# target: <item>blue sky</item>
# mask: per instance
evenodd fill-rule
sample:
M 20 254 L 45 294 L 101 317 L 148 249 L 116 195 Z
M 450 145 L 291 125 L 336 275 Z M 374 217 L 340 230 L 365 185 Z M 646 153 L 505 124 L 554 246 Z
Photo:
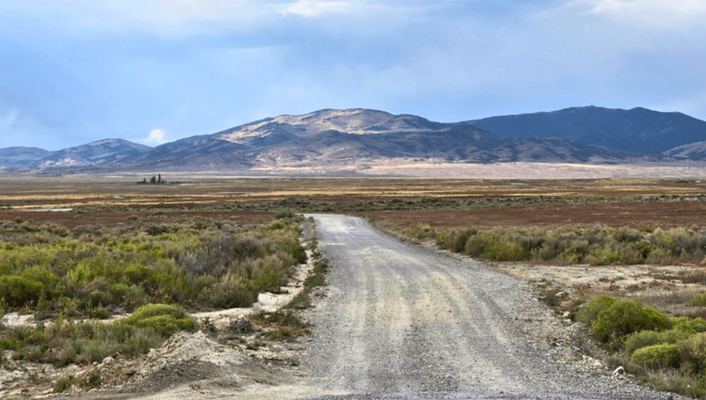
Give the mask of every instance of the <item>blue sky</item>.
M 53 150 L 115 136 L 152 145 L 193 135 L 210 133 L 269 116 L 304 113 L 323 108 L 364 107 L 420 115 L 433 120 L 451 122 L 498 115 L 552 110 L 585 105 L 625 108 L 640 106 L 665 111 L 679 111 L 706 120 L 706 0 L 161 0 L 0 0 L 0 147 L 35 146 Z

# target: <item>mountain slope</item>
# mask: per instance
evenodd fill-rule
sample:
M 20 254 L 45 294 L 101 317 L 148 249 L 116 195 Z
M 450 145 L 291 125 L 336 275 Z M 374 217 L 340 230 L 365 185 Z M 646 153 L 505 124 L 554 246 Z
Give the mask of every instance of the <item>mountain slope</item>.
M 664 152 L 663 155 L 677 159 L 688 160 L 706 160 L 706 141 L 700 141 L 702 142 L 691 143 L 686 145 L 678 146 L 674 148 Z
M 299 116 L 283 116 L 257 121 L 213 134 L 189 138 L 159 146 L 149 151 L 125 158 L 122 162 L 123 168 L 198 169 L 206 170 L 296 167 L 324 167 L 336 165 L 352 165 L 389 159 L 418 158 L 458 162 L 501 162 L 524 161 L 569 162 L 617 161 L 631 159 L 630 155 L 621 152 L 581 145 L 558 139 L 520 139 L 502 138 L 466 123 L 445 124 L 410 115 L 395 115 L 375 110 L 351 109 L 347 110 L 323 110 Z
M 118 162 L 124 158 L 142 153 L 151 149 L 150 147 L 121 139 L 106 139 L 57 151 L 43 158 L 36 163 L 36 167 L 41 168 L 55 168 L 81 166 Z
M 8 148 L 0 148 L 0 168 L 18 168 L 31 167 L 38 161 L 46 157 L 50 156 L 53 152 L 34 147 L 10 147 Z
M 564 109 L 559 111 L 494 117 L 469 121 L 473 125 L 503 137 L 520 138 L 531 138 L 554 137 L 571 141 L 575 143 L 592 146 L 599 146 L 626 152 L 658 155 L 677 146 L 706 140 L 706 122 L 678 113 L 664 113 L 641 108 L 634 108 L 630 110 L 610 109 L 590 106 Z

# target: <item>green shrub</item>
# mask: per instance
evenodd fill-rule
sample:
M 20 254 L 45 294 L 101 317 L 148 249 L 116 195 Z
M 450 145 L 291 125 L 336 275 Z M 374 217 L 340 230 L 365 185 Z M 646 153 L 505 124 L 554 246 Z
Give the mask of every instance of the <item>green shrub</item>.
M 475 236 L 478 231 L 474 228 L 470 228 L 464 230 L 456 231 L 452 231 L 447 234 L 444 241 L 444 245 L 447 249 L 451 251 L 460 253 L 465 251 L 467 242 L 469 238 Z
M 650 264 L 658 264 L 665 260 L 670 258 L 673 256 L 670 250 L 662 248 L 656 248 L 655 250 L 651 251 L 645 259 L 645 263 Z
M 273 217 L 276 219 L 283 219 L 288 218 L 292 218 L 296 215 L 290 210 L 281 210 L 283 211 L 278 211 L 274 213 Z
M 179 331 L 184 330 L 193 332 L 198 329 L 194 320 L 187 316 L 183 308 L 178 306 L 162 304 L 149 304 L 139 308 L 130 316 L 122 320 L 123 323 L 138 327 L 150 328 L 164 336 L 167 337 Z
M 700 375 L 704 372 L 706 365 L 706 333 L 699 333 L 677 343 L 683 366 L 690 372 L 695 375 Z
M 284 246 L 285 251 L 293 257 L 299 264 L 303 264 L 307 262 L 307 257 L 305 248 L 296 240 L 292 240 L 285 243 Z
M 426 238 L 431 238 L 436 236 L 435 230 L 428 224 L 417 223 L 417 224 L 409 226 L 404 232 L 405 236 L 413 237 L 420 240 Z
M 466 254 L 475 257 L 479 257 L 483 255 L 487 246 L 495 240 L 495 239 L 491 233 L 486 231 L 483 231 L 469 237 L 465 243 L 464 249 Z
M 45 290 L 45 286 L 42 282 L 23 276 L 8 275 L 0 277 L 0 298 L 4 298 L 8 306 L 15 307 L 22 307 L 30 303 L 37 303 L 41 295 Z
M 530 258 L 530 254 L 514 237 L 501 237 L 486 244 L 482 254 L 485 259 L 497 261 L 518 261 L 527 260 Z
M 143 288 L 137 285 L 128 285 L 124 283 L 115 283 L 117 284 L 112 284 L 106 289 L 113 305 L 126 305 L 130 310 L 146 304 L 149 303 L 149 299 Z M 103 303 L 104 305 L 108 305 L 110 303 Z
M 44 290 L 49 298 L 54 298 L 60 296 L 64 293 L 65 288 L 59 277 L 50 271 L 43 267 L 35 266 L 22 272 L 22 276 L 32 281 L 41 282 L 44 286 Z
M 651 308 L 643 306 L 635 300 L 628 301 L 617 301 L 609 307 L 598 314 L 598 318 L 592 323 L 592 328 L 597 337 L 604 343 L 610 343 L 615 348 L 621 345 L 624 337 L 632 333 L 647 330 L 663 330 L 671 327 L 671 322 L 667 316 L 658 312 Z
M 669 318 L 671 319 L 673 325 L 673 329 L 686 332 L 692 334 L 706 332 L 706 319 L 699 317 L 696 318 L 684 317 Z
M 109 229 L 98 227 L 77 227 L 71 233 L 50 225 L 20 224 L 0 224 L 0 307 L 3 312 L 9 308 L 25 307 L 39 319 L 61 313 L 74 318 L 103 317 L 116 308 L 129 312 L 148 303 L 177 303 L 189 308 L 208 309 L 215 307 L 250 306 L 257 297 L 256 290 L 277 290 L 291 274 L 293 265 L 306 262 L 307 256 L 298 239 L 300 231 L 293 219 L 280 219 L 278 229 L 271 230 L 269 226 L 243 226 L 231 221 L 187 220 L 178 223 Z M 272 284 L 277 277 L 278 285 Z
M 449 250 L 459 252 L 464 251 L 473 257 L 483 257 L 494 260 L 525 260 L 529 256 L 536 260 L 578 263 L 587 261 L 593 265 L 620 264 L 656 263 L 671 257 L 688 258 L 703 257 L 706 251 L 706 231 L 692 229 L 676 228 L 665 232 L 657 229 L 652 232 L 621 227 L 617 228 L 598 226 L 590 228 L 577 226 L 550 230 L 541 230 L 537 228 L 497 228 L 481 231 L 473 229 L 439 232 L 435 234 L 437 244 L 445 246 Z M 425 234 L 423 226 L 409 228 L 406 234 L 421 236 Z
M 688 302 L 687 305 L 697 307 L 706 307 L 706 293 L 697 293 L 699 294 L 695 294 Z
M 53 386 L 53 389 L 54 393 L 61 393 L 67 390 L 71 387 L 71 377 L 64 377 L 58 379 Z
M 624 347 L 625 352 L 631 355 L 637 350 L 646 347 L 659 344 L 674 344 L 681 340 L 685 339 L 692 335 L 691 333 L 679 330 L 675 329 L 660 332 L 649 330 L 636 332 L 626 337 Z
M 272 230 L 281 230 L 285 228 L 291 224 L 291 223 L 292 222 L 287 219 L 280 219 L 270 224 L 269 229 Z
M 638 349 L 633 353 L 631 360 L 634 363 L 650 370 L 663 369 L 668 367 L 679 368 L 681 362 L 679 348 L 677 344 L 663 343 L 649 346 Z
M 95 388 L 100 388 L 102 384 L 101 376 L 99 372 L 95 371 L 86 379 L 80 382 L 80 386 L 86 391 L 88 391 Z
M 607 296 L 599 296 L 580 309 L 577 315 L 576 320 L 585 324 L 590 327 L 591 327 L 595 320 L 597 320 L 599 314 L 611 306 L 617 301 L 615 298 Z
M 202 290 L 198 297 L 200 303 L 205 306 L 212 308 L 224 308 L 251 307 L 257 300 L 257 292 L 241 283 L 236 281 L 225 281 L 213 285 Z
M 657 371 L 650 372 L 647 381 L 655 390 L 676 393 L 680 394 L 687 397 L 698 399 L 703 399 L 705 394 L 703 382 L 697 377 L 691 376 L 672 370 Z
M 268 273 L 253 279 L 251 284 L 254 290 L 260 292 L 278 292 L 280 289 L 280 278 L 278 274 L 272 273 Z

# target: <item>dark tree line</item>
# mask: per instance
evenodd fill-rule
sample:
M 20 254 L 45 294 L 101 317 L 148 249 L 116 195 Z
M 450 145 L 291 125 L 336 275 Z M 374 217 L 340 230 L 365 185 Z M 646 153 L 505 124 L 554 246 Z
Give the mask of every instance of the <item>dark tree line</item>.
M 163 184 L 167 182 L 166 180 L 162 180 L 161 174 L 156 175 L 158 176 L 152 176 L 148 182 L 147 178 L 143 178 L 143 181 L 137 183 L 140 184 Z

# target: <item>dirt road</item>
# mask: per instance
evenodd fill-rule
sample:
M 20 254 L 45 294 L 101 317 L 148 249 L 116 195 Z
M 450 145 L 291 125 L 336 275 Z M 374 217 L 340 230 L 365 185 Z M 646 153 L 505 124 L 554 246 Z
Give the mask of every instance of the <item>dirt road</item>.
M 313 324 L 313 336 L 290 343 L 269 344 L 270 355 L 254 361 L 240 349 L 219 344 L 203 333 L 174 335 L 164 346 L 120 371 L 142 378 L 134 384 L 82 394 L 82 398 L 97 400 L 118 399 L 164 400 L 225 399 L 239 400 L 324 399 L 646 399 L 683 399 L 676 395 L 655 392 L 624 379 L 612 379 L 610 370 L 591 357 L 584 326 L 560 320 L 538 300 L 527 283 L 484 265 L 401 242 L 372 228 L 362 218 L 331 215 L 315 215 L 320 247 L 330 264 L 327 286 L 314 296 L 313 307 L 302 315 Z M 299 361 L 285 366 L 280 361 L 288 356 Z M 288 348 L 286 357 L 282 353 L 283 344 Z
M 331 264 L 327 294 L 308 316 L 314 324 L 315 332 L 304 359 L 313 376 L 313 385 L 330 392 L 349 393 L 350 398 L 512 398 L 631 399 L 668 398 L 670 394 L 654 393 L 646 388 L 613 380 L 606 368 L 581 365 L 582 351 L 572 346 L 568 334 L 572 329 L 557 320 L 535 299 L 526 283 L 477 263 L 462 262 L 398 241 L 375 230 L 360 218 L 330 215 L 315 215 L 320 245 Z

